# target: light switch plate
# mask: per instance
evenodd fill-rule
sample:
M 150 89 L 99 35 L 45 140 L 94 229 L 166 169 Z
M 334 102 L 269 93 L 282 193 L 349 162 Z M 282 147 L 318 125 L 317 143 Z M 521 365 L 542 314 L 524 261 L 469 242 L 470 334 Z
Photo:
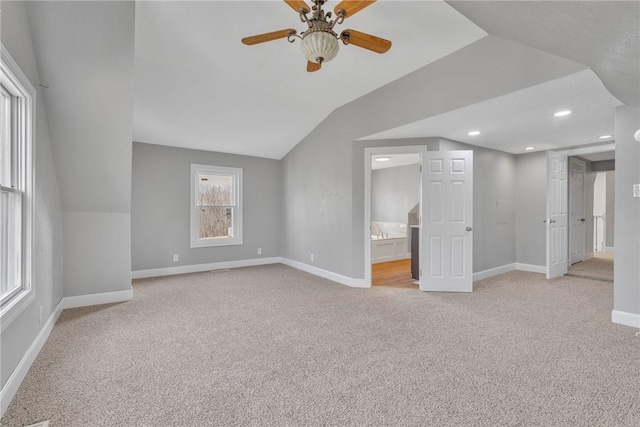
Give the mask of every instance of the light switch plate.
M 640 198 L 640 184 L 634 184 L 633 187 L 633 191 L 634 197 L 639 198 Z

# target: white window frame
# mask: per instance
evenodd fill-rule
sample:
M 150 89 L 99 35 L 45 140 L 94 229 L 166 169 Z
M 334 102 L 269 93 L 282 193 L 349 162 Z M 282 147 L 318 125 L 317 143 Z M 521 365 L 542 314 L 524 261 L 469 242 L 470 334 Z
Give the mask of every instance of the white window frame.
M 34 191 L 34 181 L 35 159 L 33 145 L 35 138 L 35 114 L 36 92 L 33 86 L 3 45 L 1 46 L 0 67 L 0 83 L 12 96 L 16 97 L 11 104 L 12 126 L 11 136 L 12 156 L 11 162 L 12 176 L 11 188 L 3 187 L 3 191 L 21 194 L 22 198 L 22 230 L 21 285 L 11 295 L 7 301 L 0 305 L 0 322 L 2 331 L 35 299 L 35 289 L 32 283 L 32 266 Z
M 239 168 L 195 164 L 191 164 L 190 187 L 190 248 L 197 248 L 223 246 L 242 245 L 243 241 L 242 234 L 243 217 L 242 204 L 242 187 L 243 169 Z M 199 174 L 229 176 L 234 178 L 234 203 L 235 215 L 232 216 L 233 237 L 227 238 L 209 238 L 203 239 L 199 238 L 199 207 L 197 203 L 198 185 L 198 178 Z

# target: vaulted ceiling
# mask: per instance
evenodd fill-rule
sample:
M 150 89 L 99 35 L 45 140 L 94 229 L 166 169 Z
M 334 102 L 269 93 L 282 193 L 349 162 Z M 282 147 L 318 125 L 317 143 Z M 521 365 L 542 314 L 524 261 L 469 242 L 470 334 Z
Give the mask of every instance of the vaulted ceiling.
M 394 44 L 388 53 L 381 55 L 353 46 L 341 46 L 337 57 L 315 73 L 306 73 L 306 60 L 300 50 L 299 40 L 292 44 L 284 39 L 247 47 L 239 41 L 245 36 L 287 28 L 306 29 L 298 15 L 282 1 L 250 1 L 164 2 L 145 1 L 136 3 L 136 39 L 134 140 L 144 142 L 280 159 L 336 108 L 484 37 L 486 33 L 443 1 L 380 1 L 345 21 L 341 29 L 352 28 L 389 39 Z M 329 1 L 326 6 L 331 11 L 338 1 Z
M 121 155 L 128 148 L 109 142 L 116 133 L 118 139 L 280 159 L 337 108 L 490 35 L 496 36 L 578 62 L 592 69 L 433 117 L 419 117 L 397 129 L 376 129 L 372 137 L 441 136 L 516 153 L 530 143 L 542 149 L 595 142 L 600 134 L 613 132 L 613 107 L 622 103 L 637 106 L 640 95 L 640 2 L 545 1 L 519 2 L 380 0 L 348 20 L 342 25 L 390 39 L 394 46 L 383 56 L 352 46 L 341 46 L 337 57 L 315 73 L 307 73 L 299 45 L 283 39 L 254 46 L 245 46 L 239 41 L 244 36 L 286 28 L 305 29 L 298 16 L 282 0 L 267 1 L 242 1 L 26 2 L 43 81 L 51 86 L 44 94 L 63 176 L 69 171 L 67 198 L 78 209 L 84 202 L 74 201 L 74 192 L 87 186 L 73 178 L 84 174 L 94 187 L 106 178 L 116 183 L 130 162 Z M 569 121 L 555 122 L 544 114 L 562 106 L 576 111 Z M 114 161 L 101 174 L 88 166 L 95 155 Z M 470 139 L 466 133 L 474 127 L 483 131 L 478 139 Z M 493 61 L 484 56 L 474 61 Z M 337 2 L 331 1 L 327 5 L 330 10 Z M 94 102 L 84 107 L 90 97 Z
M 383 56 L 351 46 L 342 46 L 337 58 L 312 75 L 304 71 L 305 61 L 297 45 L 280 40 L 249 47 L 238 42 L 243 36 L 285 28 L 303 29 L 296 14 L 281 1 L 243 2 L 136 2 L 136 77 L 134 139 L 144 142 L 276 158 L 281 158 L 336 108 L 490 34 L 579 62 L 592 70 L 540 85 L 496 99 L 379 133 L 369 138 L 391 138 L 440 136 L 519 154 L 525 146 L 547 149 L 597 142 L 602 134 L 613 133 L 613 108 L 623 103 L 638 106 L 640 53 L 638 2 L 618 2 L 390 1 L 381 0 L 345 22 L 343 28 L 354 28 L 393 40 L 392 50 Z M 552 113 L 558 108 L 573 109 L 573 116 L 563 121 L 554 120 Z M 473 129 L 482 130 L 476 139 L 466 134 Z M 326 8 L 331 9 L 336 2 L 329 1 Z

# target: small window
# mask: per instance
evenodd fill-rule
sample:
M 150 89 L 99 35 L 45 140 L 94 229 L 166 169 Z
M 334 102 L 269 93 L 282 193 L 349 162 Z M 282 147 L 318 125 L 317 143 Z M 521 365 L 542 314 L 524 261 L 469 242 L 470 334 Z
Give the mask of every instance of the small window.
M 33 183 L 32 144 L 33 110 L 35 91 L 3 46 L 0 64 L 0 317 L 4 328 L 35 296 L 31 283 L 31 250 Z
M 242 244 L 242 169 L 191 164 L 191 248 L 215 246 L 238 245 Z

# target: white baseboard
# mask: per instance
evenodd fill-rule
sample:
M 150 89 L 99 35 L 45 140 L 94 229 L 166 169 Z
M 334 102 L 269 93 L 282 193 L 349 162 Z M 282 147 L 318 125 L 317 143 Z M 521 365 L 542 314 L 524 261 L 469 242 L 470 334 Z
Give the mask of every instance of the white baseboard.
M 516 270 L 521 271 L 531 272 L 538 273 L 546 273 L 546 266 L 541 266 L 519 263 L 512 263 L 497 267 L 474 273 L 473 276 L 473 281 L 476 281 L 488 278 Z
M 304 263 L 281 257 L 272 257 L 270 258 L 262 258 L 194 265 L 145 270 L 132 271 L 132 279 L 138 279 L 190 273 L 194 273 L 214 270 L 256 266 L 280 263 L 351 287 L 362 288 L 366 287 L 363 279 L 355 279 L 315 267 Z
M 530 264 L 516 263 L 516 270 L 537 273 L 541 273 L 546 274 L 546 266 L 532 265 Z
M 272 264 L 281 263 L 281 257 L 272 257 L 270 258 L 261 258 L 213 263 L 192 265 L 153 269 L 132 271 L 132 279 L 137 279 L 157 277 L 200 272 L 223 269 L 246 267 Z
M 625 312 L 616 310 L 612 310 L 612 322 L 614 323 L 637 328 L 640 328 L 640 314 Z
M 603 251 L 608 252 L 614 253 L 614 247 L 612 247 L 604 246 Z
M 89 306 L 113 303 L 129 301 L 133 299 L 133 293 L 132 288 L 128 290 L 104 293 L 65 297 L 61 301 L 62 308 L 65 309 Z
M 476 281 L 488 278 L 516 270 L 516 263 L 507 264 L 502 266 L 497 267 L 474 273 L 473 274 L 473 281 Z
M 364 279 L 353 278 L 345 276 L 325 270 L 300 262 L 285 258 L 281 258 L 281 263 L 288 266 L 307 272 L 350 287 L 359 288 L 368 288 L 365 283 Z
M 63 309 L 63 301 L 60 301 L 35 339 L 9 378 L 0 392 L 0 418 L 3 416 L 15 394 L 18 390 L 29 370 L 46 341 Z

